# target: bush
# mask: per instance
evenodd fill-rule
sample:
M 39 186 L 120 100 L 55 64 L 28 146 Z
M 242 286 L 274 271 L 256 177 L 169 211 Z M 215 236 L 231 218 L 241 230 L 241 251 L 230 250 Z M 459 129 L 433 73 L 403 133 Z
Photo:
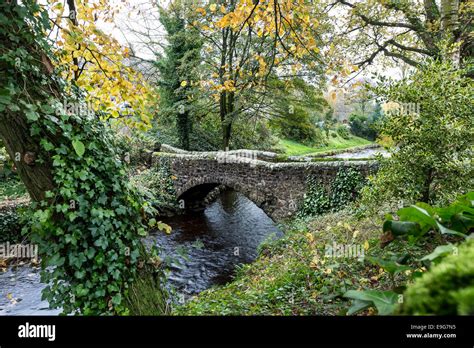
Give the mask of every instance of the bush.
M 15 208 L 4 208 L 0 210 L 0 243 L 11 242 L 9 243 L 19 242 L 21 235 L 20 230 L 21 232 L 21 227 L 20 220 L 19 216 Z
M 474 315 L 474 240 L 469 240 L 459 247 L 458 254 L 454 254 L 447 257 L 407 288 L 404 297 L 404 302 L 402 308 L 402 313 L 412 315 Z
M 117 146 L 128 155 L 127 159 L 130 165 L 134 167 L 145 165 L 150 162 L 151 158 L 151 153 L 160 149 L 161 144 L 157 141 L 157 137 L 152 134 L 138 132 L 134 131 L 130 131 L 131 133 L 130 135 L 118 134 L 116 138 Z
M 352 114 L 349 118 L 349 122 L 351 133 L 355 135 L 372 141 L 376 138 L 377 134 L 374 128 L 374 123 L 372 119 L 364 115 Z
M 342 137 L 342 138 L 347 140 L 350 139 L 351 136 L 349 131 L 347 127 L 345 125 L 341 125 L 337 127 L 336 131 L 338 135 Z
M 173 178 L 170 172 L 169 163 L 167 158 L 160 158 L 158 163 L 150 169 L 145 169 L 131 179 L 131 183 L 147 200 L 152 202 L 153 206 L 157 209 L 159 214 L 164 215 L 168 213 L 173 212 L 178 208 L 177 204 L 173 182 Z

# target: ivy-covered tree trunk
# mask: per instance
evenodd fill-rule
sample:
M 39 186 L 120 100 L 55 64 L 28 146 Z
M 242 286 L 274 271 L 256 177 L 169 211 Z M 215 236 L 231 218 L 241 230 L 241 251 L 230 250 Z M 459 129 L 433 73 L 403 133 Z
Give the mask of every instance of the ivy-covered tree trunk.
M 190 150 L 190 138 L 192 130 L 193 116 L 194 111 L 192 102 L 188 97 L 193 93 L 192 81 L 196 79 L 196 70 L 199 65 L 200 57 L 200 52 L 202 44 L 199 36 L 196 31 L 186 26 L 186 9 L 177 5 L 167 10 L 160 7 L 160 21 L 166 31 L 166 38 L 168 42 L 168 46 L 164 49 L 164 53 L 157 62 L 157 66 L 160 73 L 160 80 L 157 82 L 160 87 L 160 102 L 161 112 L 172 115 L 176 128 L 180 147 L 186 150 Z
M 0 3 L 0 109 L 0 136 L 16 165 L 19 174 L 33 200 L 38 202 L 29 222 L 31 243 L 38 243 L 43 266 L 42 279 L 47 285 L 43 294 L 53 308 L 61 307 L 65 313 L 98 314 L 126 314 L 127 310 L 123 298 L 134 279 L 140 258 L 141 243 L 140 236 L 146 235 L 143 220 L 145 205 L 128 183 L 126 167 L 120 153 L 115 147 L 109 129 L 94 116 L 81 114 L 76 107 L 69 109 L 65 104 L 82 105 L 82 92 L 62 79 L 52 63 L 54 58 L 50 44 L 43 35 L 50 29 L 50 19 L 47 12 L 34 0 L 24 0 L 20 2 Z
M 222 148 L 225 152 L 229 149 L 232 130 L 232 116 L 230 112 L 231 107 L 230 102 L 232 101 L 229 97 L 230 92 L 224 92 L 226 91 L 220 93 L 220 99 L 219 108 L 221 125 L 222 135 Z
M 42 163 L 36 160 L 40 157 L 44 157 L 37 140 L 32 137 L 30 133 L 30 129 L 25 115 L 20 113 L 14 113 L 4 110 L 0 115 L 0 137 L 5 145 L 8 153 L 15 164 L 18 174 L 25 186 L 31 198 L 35 201 L 40 201 L 45 199 L 45 192 L 51 190 L 54 186 L 51 169 L 51 162 L 48 157 Z

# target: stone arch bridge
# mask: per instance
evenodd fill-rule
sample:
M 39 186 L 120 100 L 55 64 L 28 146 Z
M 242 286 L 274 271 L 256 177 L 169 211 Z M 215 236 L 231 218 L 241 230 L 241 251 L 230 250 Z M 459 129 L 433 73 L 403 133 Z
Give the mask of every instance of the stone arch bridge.
M 376 169 L 376 161 L 331 161 L 317 162 L 305 160 L 290 162 L 277 162 L 278 155 L 268 152 L 241 150 L 222 152 L 189 152 L 163 145 L 160 152 L 154 153 L 152 159 L 153 164 L 163 161 L 167 161 L 174 179 L 174 185 L 177 200 L 183 200 L 186 207 L 197 202 L 202 202 L 209 193 L 218 186 L 224 185 L 243 194 L 263 210 L 275 221 L 291 216 L 297 209 L 303 200 L 306 189 L 308 176 L 316 176 L 324 184 L 329 185 L 339 170 L 346 170 L 350 168 L 357 168 L 364 176 Z

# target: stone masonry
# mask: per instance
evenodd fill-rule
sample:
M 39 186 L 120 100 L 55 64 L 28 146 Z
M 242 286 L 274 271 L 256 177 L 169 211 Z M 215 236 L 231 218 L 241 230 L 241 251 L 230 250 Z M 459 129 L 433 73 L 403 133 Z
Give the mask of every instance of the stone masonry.
M 157 162 L 160 157 L 168 159 L 172 174 L 175 178 L 174 183 L 177 200 L 183 200 L 185 205 L 190 204 L 194 201 L 203 200 L 209 192 L 219 185 L 224 185 L 241 193 L 262 209 L 275 221 L 289 217 L 294 213 L 303 201 L 307 183 L 308 176 L 317 176 L 323 184 L 330 184 L 340 169 L 355 168 L 359 169 L 363 175 L 367 175 L 376 169 L 377 163 L 373 161 L 339 161 L 317 162 L 289 162 L 275 163 L 258 159 L 271 157 L 268 152 L 240 150 L 232 152 L 170 153 L 159 152 L 153 154 L 153 162 Z

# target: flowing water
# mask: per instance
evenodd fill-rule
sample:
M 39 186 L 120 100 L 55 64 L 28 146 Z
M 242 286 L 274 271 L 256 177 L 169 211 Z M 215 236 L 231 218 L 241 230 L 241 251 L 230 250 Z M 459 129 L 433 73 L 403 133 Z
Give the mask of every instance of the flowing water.
M 170 284 L 180 293 L 187 295 L 195 294 L 214 285 L 223 284 L 231 280 L 237 265 L 251 262 L 256 258 L 259 245 L 266 240 L 281 237 L 282 233 L 265 213 L 241 194 L 229 190 L 221 193 L 218 199 L 201 211 L 173 217 L 162 221 L 172 226 L 172 233 L 168 235 L 162 232 L 155 232 L 149 235 L 145 241 L 148 246 L 154 245 L 159 248 L 161 257 L 169 266 L 167 277 Z M 47 302 L 41 300 L 41 291 L 44 286 L 39 279 L 39 269 L 26 266 L 19 266 L 0 274 L 0 315 L 56 315 L 60 310 L 49 310 Z
M 231 280 L 236 265 L 251 262 L 256 258 L 258 246 L 267 239 L 282 237 L 282 233 L 278 230 L 271 219 L 260 209 L 242 195 L 234 191 L 224 191 L 216 201 L 207 207 L 204 211 L 188 214 L 184 218 L 179 216 L 163 221 L 173 227 L 173 231 L 169 236 L 159 231 L 147 238 L 147 242 L 152 243 L 162 248 L 163 254 L 171 257 L 171 273 L 169 277 L 170 283 L 182 292 L 189 294 L 195 294 L 215 284 L 223 284 Z
M 365 149 L 355 152 L 345 152 L 330 156 L 328 156 L 332 158 L 347 159 L 356 159 L 369 158 L 373 158 L 377 155 L 381 155 L 385 157 L 389 156 L 388 152 L 385 149 L 381 148 L 368 148 L 370 149 Z

